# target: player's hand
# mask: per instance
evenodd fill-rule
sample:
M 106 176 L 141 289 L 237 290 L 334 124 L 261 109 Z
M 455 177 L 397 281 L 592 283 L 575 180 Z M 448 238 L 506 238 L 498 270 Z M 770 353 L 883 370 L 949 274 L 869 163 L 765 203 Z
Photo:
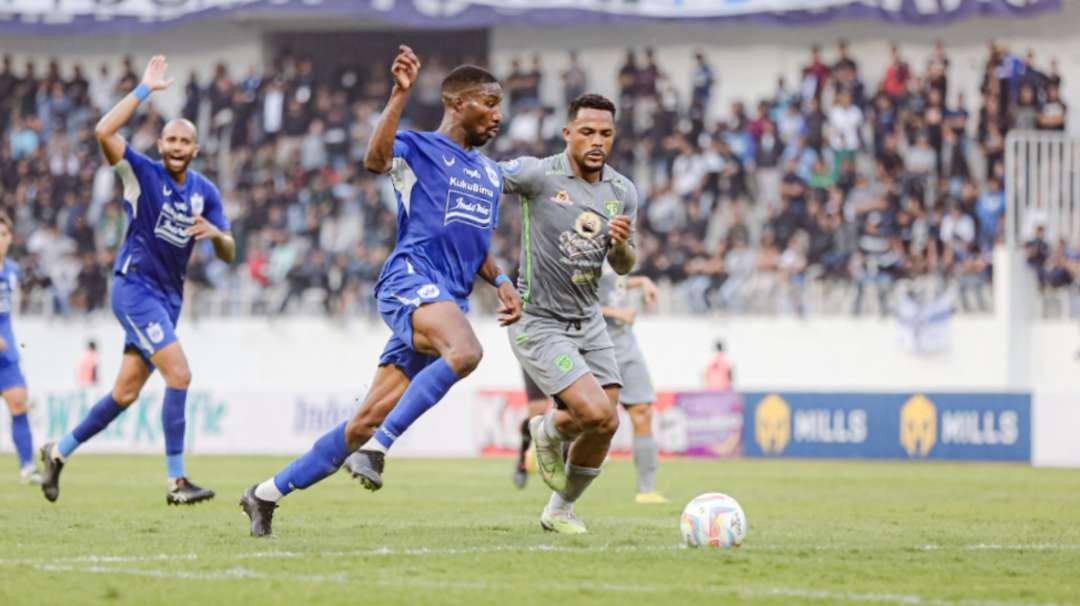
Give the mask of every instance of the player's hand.
M 610 220 L 608 224 L 608 232 L 613 245 L 622 245 L 628 242 L 631 234 L 631 222 L 630 217 L 623 215 L 617 215 Z
M 164 90 L 174 82 L 174 78 L 166 78 L 166 72 L 168 65 L 163 55 L 155 55 L 148 63 L 141 82 L 153 91 Z
M 409 46 L 401 45 L 399 48 L 399 53 L 393 63 L 391 70 L 394 79 L 395 87 L 402 92 L 408 92 L 416 81 L 421 64 L 417 56 Z
M 195 216 L 195 224 L 187 230 L 187 234 L 200 241 L 208 238 L 212 239 L 224 235 L 218 228 L 201 215 Z
M 497 312 L 497 316 L 500 326 L 507 326 L 514 323 L 520 319 L 523 306 L 521 298 L 514 285 L 510 282 L 504 282 L 498 287 L 497 292 L 501 305 Z
M 637 310 L 630 308 L 626 308 L 621 311 L 619 320 L 625 325 L 633 325 L 636 320 Z
M 6 340 L 2 337 L 0 337 L 0 352 L 5 352 L 7 349 L 7 344 Z

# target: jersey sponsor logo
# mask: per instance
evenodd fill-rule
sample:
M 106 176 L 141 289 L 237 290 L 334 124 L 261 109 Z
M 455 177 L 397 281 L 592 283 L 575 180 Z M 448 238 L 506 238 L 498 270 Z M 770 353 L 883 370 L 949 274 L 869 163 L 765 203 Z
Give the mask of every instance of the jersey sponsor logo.
M 456 158 L 452 156 L 448 158 L 446 155 L 442 155 L 442 161 L 446 167 L 452 167 L 456 162 Z
M 438 297 L 441 291 L 437 285 L 433 284 L 427 284 L 417 290 L 417 295 L 424 299 L 433 299 Z
M 484 167 L 486 175 L 491 184 L 496 187 L 499 187 L 499 176 L 498 171 L 490 164 L 485 162 Z
M 164 204 L 161 209 L 154 231 L 157 237 L 179 248 L 185 247 L 191 238 L 186 231 L 194 225 L 194 218 L 178 210 L 171 204 Z
M 562 189 L 549 199 L 558 204 L 565 206 L 571 206 L 575 203 L 570 199 L 568 192 Z
M 150 322 L 146 328 L 146 333 L 149 340 L 155 344 L 160 343 L 164 338 L 164 331 L 161 325 L 156 322 Z
M 472 194 L 478 194 L 490 198 L 496 198 L 495 191 L 480 184 L 467 181 L 467 180 L 452 176 L 449 180 L 451 188 L 457 188 Z M 476 178 L 480 178 L 478 172 Z
M 399 295 L 394 295 L 397 300 L 402 304 L 412 306 L 419 308 L 421 304 L 421 299 L 417 298 L 410 298 Z
M 480 173 L 477 169 L 473 168 L 464 168 L 463 171 L 465 175 L 471 178 L 479 180 L 481 177 Z
M 579 215 L 575 222 L 575 231 L 583 237 L 594 238 L 601 233 L 603 225 L 603 221 L 601 217 L 595 213 L 590 211 L 585 211 Z
M 204 198 L 200 193 L 196 193 L 192 195 L 190 200 L 191 204 L 191 211 L 193 215 L 201 215 L 203 212 L 205 204 Z
M 451 189 L 448 193 L 444 218 L 444 226 L 453 223 L 464 223 L 479 228 L 486 228 L 491 226 L 493 222 L 493 204 L 491 199 L 486 199 L 461 191 Z

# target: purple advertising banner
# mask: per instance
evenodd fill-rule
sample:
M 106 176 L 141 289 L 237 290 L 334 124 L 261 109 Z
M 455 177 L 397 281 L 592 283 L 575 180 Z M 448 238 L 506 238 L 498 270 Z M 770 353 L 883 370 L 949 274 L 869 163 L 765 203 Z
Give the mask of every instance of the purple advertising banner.
M 949 0 L 941 2 L 918 0 L 465 0 L 24 0 L 0 4 L 0 32 L 30 34 L 86 34 L 122 31 L 154 31 L 194 20 L 235 18 L 245 20 L 267 16 L 323 17 L 338 16 L 419 29 L 483 28 L 504 25 L 550 26 L 614 24 L 654 21 L 721 21 L 762 23 L 786 26 L 813 25 L 837 19 L 865 19 L 907 25 L 937 25 L 978 16 L 1023 17 L 1050 11 L 1061 12 L 1062 0 Z
M 734 457 L 742 455 L 743 404 L 739 394 L 732 392 L 704 391 L 702 392 L 675 392 L 674 397 L 674 407 L 683 413 L 686 424 L 686 448 L 683 454 L 687 456 L 706 457 Z

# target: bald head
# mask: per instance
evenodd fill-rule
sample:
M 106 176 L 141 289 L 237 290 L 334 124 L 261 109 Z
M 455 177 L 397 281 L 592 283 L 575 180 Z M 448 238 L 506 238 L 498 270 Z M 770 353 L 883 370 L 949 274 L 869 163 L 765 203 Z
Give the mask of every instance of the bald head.
M 197 141 L 197 129 L 193 122 L 184 118 L 174 118 L 166 123 L 162 131 L 162 138 L 166 138 L 170 132 L 180 135 L 181 133 L 187 136 L 193 141 Z M 175 129 L 182 129 L 180 132 Z

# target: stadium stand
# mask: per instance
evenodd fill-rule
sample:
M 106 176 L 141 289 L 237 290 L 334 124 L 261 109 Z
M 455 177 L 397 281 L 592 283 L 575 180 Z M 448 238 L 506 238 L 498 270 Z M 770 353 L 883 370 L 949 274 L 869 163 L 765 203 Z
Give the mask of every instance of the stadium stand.
M 698 52 L 692 74 L 666 72 L 650 49 L 628 49 L 618 77 L 619 135 L 612 163 L 634 177 L 643 197 L 639 226 L 641 271 L 669 289 L 668 311 L 698 313 L 892 313 L 900 293 L 954 296 L 959 309 L 974 313 L 990 310 L 991 250 L 1002 234 L 1005 136 L 1011 130 L 1064 130 L 1068 116 L 1057 63 L 989 44 L 980 91 L 973 100 L 949 87 L 951 66 L 947 49 L 940 41 L 925 65 L 912 65 L 896 47 L 882 77 L 864 73 L 841 39 L 829 50 L 813 47 L 798 82 L 779 81 L 771 98 L 739 101 L 716 117 L 707 109 L 722 68 Z M 328 70 L 304 56 L 283 53 L 262 69 L 244 72 L 222 61 L 209 81 L 186 80 L 183 114 L 200 125 L 202 149 L 195 166 L 221 184 L 239 248 L 239 262 L 231 269 L 201 247 L 190 269 L 191 313 L 208 315 L 310 313 L 345 316 L 374 314 L 371 287 L 394 239 L 394 201 L 388 182 L 365 173 L 359 162 L 390 82 L 385 73 L 351 68 Z M 56 62 L 43 66 L 4 56 L 0 72 L 0 205 L 16 219 L 14 256 L 23 266 L 23 311 L 68 315 L 94 312 L 106 306 L 110 268 L 124 231 L 119 183 L 101 160 L 91 130 L 101 111 L 138 82 L 130 60 L 61 72 Z M 497 158 L 554 153 L 561 148 L 562 106 L 590 84 L 573 50 L 564 69 L 551 69 L 528 55 L 514 61 L 504 80 L 510 119 L 490 151 Z M 1080 274 L 1080 242 L 1051 242 L 1032 224 L 1025 251 L 1046 293 L 1069 292 Z M 414 128 L 434 128 L 440 78 L 460 57 L 431 57 L 406 115 Z M 493 248 L 507 267 L 515 266 L 520 242 L 520 211 L 509 202 Z M 150 104 L 126 135 L 136 148 L 152 155 L 163 118 Z M 562 98 L 541 98 L 544 78 L 559 79 Z M 680 98 L 674 80 L 691 78 L 689 98 Z M 388 64 L 388 58 L 372 58 L 373 67 Z M 481 292 L 479 307 L 493 308 Z

